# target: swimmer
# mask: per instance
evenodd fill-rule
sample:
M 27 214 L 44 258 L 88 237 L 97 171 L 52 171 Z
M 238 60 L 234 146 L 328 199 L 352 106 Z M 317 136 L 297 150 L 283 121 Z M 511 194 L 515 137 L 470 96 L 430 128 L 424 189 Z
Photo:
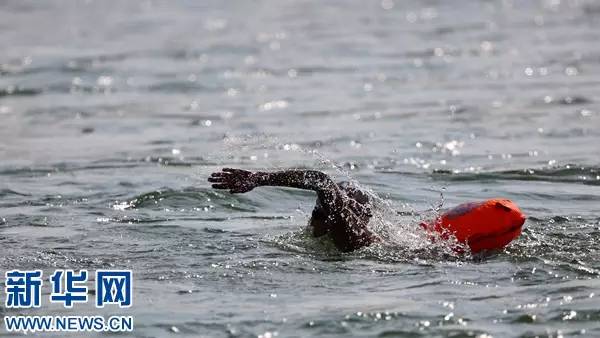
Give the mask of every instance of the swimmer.
M 229 190 L 230 193 L 245 193 L 261 186 L 280 186 L 315 191 L 317 196 L 316 204 L 313 210 L 309 225 L 313 236 L 318 237 L 329 235 L 332 239 L 337 249 L 343 252 L 350 252 L 369 245 L 380 239 L 368 229 L 367 225 L 372 216 L 371 209 L 371 200 L 366 194 L 348 182 L 335 183 L 328 175 L 322 172 L 311 170 L 290 170 L 274 172 L 252 172 L 240 169 L 224 168 L 219 172 L 212 173 L 208 179 L 214 189 Z
M 317 195 L 316 204 L 313 210 L 309 225 L 314 237 L 329 235 L 338 249 L 343 252 L 353 251 L 380 241 L 379 237 L 367 227 L 372 215 L 372 202 L 369 196 L 350 183 L 346 182 L 335 183 L 329 176 L 321 172 L 312 170 L 290 170 L 275 172 L 252 172 L 240 169 L 224 168 L 219 172 L 212 173 L 208 180 L 215 189 L 228 190 L 232 193 L 243 193 L 248 192 L 259 186 L 281 186 L 315 191 Z M 505 199 L 491 199 L 484 201 L 461 204 L 443 213 L 436 219 L 420 224 L 425 230 L 437 232 L 445 239 L 451 234 L 460 242 L 469 246 L 472 253 L 501 249 L 520 235 L 526 218 L 522 212 L 512 201 Z

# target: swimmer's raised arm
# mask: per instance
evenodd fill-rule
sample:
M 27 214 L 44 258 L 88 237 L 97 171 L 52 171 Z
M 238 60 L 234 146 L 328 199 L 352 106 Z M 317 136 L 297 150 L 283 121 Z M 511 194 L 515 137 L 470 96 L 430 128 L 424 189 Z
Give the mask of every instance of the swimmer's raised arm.
M 336 184 L 328 175 L 322 172 L 313 170 L 288 170 L 273 172 L 252 172 L 240 169 L 224 168 L 219 172 L 212 173 L 208 180 L 213 188 L 227 190 L 232 193 L 244 193 L 260 186 L 280 186 L 311 190 L 317 193 L 317 202 L 312 214 L 310 223 L 315 237 L 330 234 L 333 242 L 339 250 L 346 252 L 354 250 L 368 245 L 380 239 L 367 228 L 371 216 L 369 199 L 365 194 L 355 189 Z
M 232 193 L 244 193 L 260 186 L 279 186 L 296 188 L 315 191 L 328 209 L 333 209 L 341 203 L 341 194 L 339 188 L 328 175 L 322 172 L 313 170 L 289 170 L 273 172 L 251 172 L 246 170 L 229 168 L 223 168 L 221 172 L 212 173 L 208 180 L 212 185 L 213 188 L 218 189 L 228 190 Z

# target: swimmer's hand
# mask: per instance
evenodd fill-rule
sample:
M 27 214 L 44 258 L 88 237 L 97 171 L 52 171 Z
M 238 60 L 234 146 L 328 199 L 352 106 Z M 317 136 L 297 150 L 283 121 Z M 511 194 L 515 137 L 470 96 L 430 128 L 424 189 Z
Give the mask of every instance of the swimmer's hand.
M 209 182 L 213 183 L 212 188 L 216 189 L 229 190 L 230 193 L 242 193 L 249 192 L 257 186 L 257 178 L 252 172 L 240 169 L 227 168 L 223 168 L 221 172 L 212 173 L 208 180 Z

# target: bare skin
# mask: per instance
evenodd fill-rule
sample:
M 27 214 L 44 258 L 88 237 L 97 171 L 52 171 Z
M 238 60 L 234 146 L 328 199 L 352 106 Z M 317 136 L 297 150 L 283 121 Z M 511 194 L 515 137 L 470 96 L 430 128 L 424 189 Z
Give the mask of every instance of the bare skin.
M 290 170 L 274 172 L 252 172 L 240 169 L 224 168 L 219 172 L 212 173 L 208 179 L 214 189 L 229 190 L 230 193 L 246 193 L 259 186 L 281 186 L 315 191 L 317 195 L 316 205 L 313 210 L 310 225 L 314 237 L 329 235 L 332 239 L 335 245 L 340 251 L 347 252 L 355 250 L 371 244 L 377 240 L 377 236 L 368 229 L 367 225 L 371 217 L 371 202 L 366 194 L 346 182 L 334 183 L 329 176 L 321 172 L 312 170 Z

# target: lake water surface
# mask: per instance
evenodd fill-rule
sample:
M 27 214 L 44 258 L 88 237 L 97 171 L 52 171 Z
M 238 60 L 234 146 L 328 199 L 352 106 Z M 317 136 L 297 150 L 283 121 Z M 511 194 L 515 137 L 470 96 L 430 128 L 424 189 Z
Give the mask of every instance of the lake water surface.
M 1 1 L 0 5 L 0 269 L 42 269 L 46 276 L 57 269 L 131 268 L 134 272 L 134 307 L 121 311 L 78 305 L 71 310 L 48 305 L 32 311 L 0 310 L 4 314 L 126 314 L 135 316 L 135 337 L 519 337 L 600 336 L 600 4 L 595 1 L 416 1 L 117 1 Z M 391 243 L 349 254 L 338 254 L 327 242 L 311 240 L 303 231 L 316 198 L 311 192 L 265 187 L 240 196 L 211 190 L 205 178 L 223 166 L 251 169 L 308 168 L 323 170 L 341 180 L 354 180 L 380 197 L 374 227 L 393 235 Z M 528 216 L 522 236 L 503 251 L 477 258 L 448 254 L 443 246 L 429 247 L 417 225 L 419 220 L 432 215 L 438 206 L 503 196 L 516 202 Z

